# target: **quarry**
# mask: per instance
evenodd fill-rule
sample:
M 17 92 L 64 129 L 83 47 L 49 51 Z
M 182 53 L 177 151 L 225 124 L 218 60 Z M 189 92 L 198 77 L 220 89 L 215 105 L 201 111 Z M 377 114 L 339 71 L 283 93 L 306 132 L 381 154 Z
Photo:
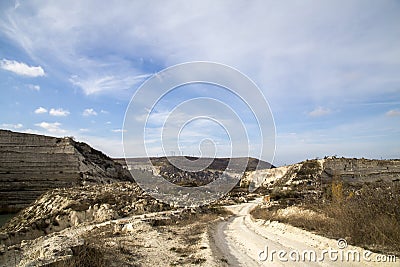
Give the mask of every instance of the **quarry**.
M 7 212 L 18 211 L 31 203 L 43 193 L 51 189 L 68 187 L 90 183 L 109 183 L 117 181 L 132 181 L 130 174 L 117 163 L 99 151 L 93 149 L 86 144 L 74 141 L 71 137 L 58 138 L 32 134 L 17 133 L 5 130 L 0 130 L 0 180 L 1 184 L 0 207 L 0 212 Z
M 248 158 L 248 166 L 234 189 L 217 201 L 204 206 L 177 206 L 159 201 L 137 185 L 129 170 L 133 169 L 142 170 L 151 168 L 141 159 L 112 159 L 103 153 L 70 137 L 60 138 L 0 130 L 0 213 L 5 214 L 15 213 L 12 218 L 0 228 L 0 266 L 157 266 L 245 266 L 259 266 L 256 255 L 266 242 L 281 241 L 286 247 L 323 249 L 333 245 L 338 236 L 292 224 L 290 217 L 300 221 L 305 218 L 314 218 L 314 222 L 332 222 L 333 215 L 324 209 L 325 205 L 343 207 L 369 192 L 384 190 L 380 202 L 391 203 L 393 218 L 400 209 L 398 186 L 400 182 L 400 159 L 383 160 L 329 157 L 321 159 L 311 159 L 291 165 L 278 167 L 256 159 Z M 172 183 L 191 187 L 202 186 L 219 178 L 230 159 L 217 159 L 206 169 L 199 172 L 192 172 L 180 170 L 170 164 L 166 158 L 151 158 L 157 173 Z M 373 244 L 365 244 L 350 235 L 342 237 L 349 241 L 352 248 L 359 249 L 355 244 L 374 250 L 373 255 L 377 257 L 383 253 L 399 256 L 400 250 L 395 236 L 382 245 L 377 239 Z M 249 233 L 236 232 L 245 227 Z M 362 264 L 349 265 L 336 266 L 366 266 Z M 369 266 L 379 266 L 372 262 Z M 394 230 L 399 225 L 392 225 Z

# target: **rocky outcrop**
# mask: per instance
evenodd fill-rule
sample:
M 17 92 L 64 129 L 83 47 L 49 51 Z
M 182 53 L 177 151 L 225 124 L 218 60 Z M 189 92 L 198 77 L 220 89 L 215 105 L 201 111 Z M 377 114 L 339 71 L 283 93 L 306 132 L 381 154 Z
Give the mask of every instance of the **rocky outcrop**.
M 323 171 L 321 175 L 323 179 L 330 179 L 333 175 L 338 175 L 346 182 L 354 182 L 356 183 L 381 181 L 400 181 L 400 160 L 375 160 L 367 159 L 345 158 L 329 158 L 322 160 L 323 164 Z
M 0 129 L 0 212 L 12 212 L 17 211 L 25 207 L 31 203 L 43 193 L 50 189 L 68 187 L 93 183 L 109 183 L 121 181 L 131 180 L 131 176 L 119 163 L 115 163 L 111 158 L 83 143 L 77 142 L 69 137 L 62 138 L 50 137 L 41 135 L 20 133 Z
M 96 184 L 67 188 L 51 190 L 45 193 L 33 203 L 24 209 L 16 216 L 0 229 L 0 245 L 10 246 L 18 243 L 22 240 L 30 240 L 50 233 L 57 232 L 70 227 L 74 227 L 84 223 L 94 224 L 115 219 L 140 214 L 169 210 L 170 206 L 154 199 L 142 190 L 136 184 L 128 182 L 122 183 L 105 184 L 101 185 Z
M 253 183 L 255 187 L 264 188 L 286 187 L 292 185 L 306 185 L 315 187 L 318 184 L 330 183 L 334 177 L 340 179 L 344 182 L 351 184 L 362 184 L 366 182 L 393 181 L 400 181 L 400 160 L 374 160 L 370 159 L 340 158 L 330 157 L 325 159 L 315 160 L 308 160 L 295 164 L 271 169 L 255 171 L 248 174 L 242 182 Z

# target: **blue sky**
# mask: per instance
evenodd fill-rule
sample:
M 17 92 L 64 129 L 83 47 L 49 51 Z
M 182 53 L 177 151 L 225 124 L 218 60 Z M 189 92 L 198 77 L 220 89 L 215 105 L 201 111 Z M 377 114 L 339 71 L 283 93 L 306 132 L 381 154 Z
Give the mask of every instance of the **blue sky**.
M 4 1 L 0 2 L 0 128 L 58 136 L 74 136 L 115 157 L 122 156 L 121 134 L 125 111 L 132 95 L 147 78 L 167 67 L 189 61 L 210 61 L 230 65 L 251 78 L 260 88 L 268 100 L 276 124 L 276 149 L 274 163 L 280 165 L 327 155 L 374 158 L 400 158 L 400 1 L 166 1 L 56 1 Z M 165 100 L 165 104 L 158 112 L 168 111 L 168 102 L 203 95 L 214 90 L 193 88 L 179 94 L 170 94 Z M 190 130 L 221 137 L 221 151 L 227 147 L 220 128 L 194 122 Z M 240 109 L 229 96 L 222 92 L 220 97 Z M 187 147 L 187 154 L 196 154 L 196 149 Z M 159 154 L 157 147 L 152 147 L 151 154 Z

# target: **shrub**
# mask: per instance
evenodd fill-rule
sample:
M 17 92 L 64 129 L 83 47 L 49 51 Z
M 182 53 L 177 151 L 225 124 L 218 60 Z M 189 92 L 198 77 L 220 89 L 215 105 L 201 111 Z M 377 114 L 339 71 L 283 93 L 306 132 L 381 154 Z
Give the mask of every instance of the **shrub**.
M 305 207 L 324 215 L 326 219 L 320 216 L 306 216 L 300 217 L 296 214 L 292 216 L 279 216 L 277 211 L 278 207 L 267 209 L 259 207 L 252 211 L 252 215 L 256 218 L 268 220 L 275 220 L 286 223 L 309 230 L 315 231 L 319 234 L 335 239 L 344 238 L 351 244 L 367 248 L 374 251 L 391 253 L 400 255 L 400 183 L 396 182 L 382 182 L 366 184 L 355 193 L 346 191 L 345 186 L 340 179 L 334 179 L 330 187 L 329 198 L 324 196 L 325 202 L 306 203 Z

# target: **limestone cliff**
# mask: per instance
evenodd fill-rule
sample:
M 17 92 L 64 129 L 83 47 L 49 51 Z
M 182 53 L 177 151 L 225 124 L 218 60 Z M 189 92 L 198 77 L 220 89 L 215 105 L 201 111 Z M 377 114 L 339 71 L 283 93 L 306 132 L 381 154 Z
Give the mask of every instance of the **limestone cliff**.
M 304 161 L 296 164 L 271 169 L 261 170 L 253 172 L 249 172 L 242 182 L 253 183 L 255 187 L 268 188 L 285 187 L 295 185 L 304 185 L 313 186 L 330 182 L 334 176 L 349 184 L 361 184 L 367 182 L 392 181 L 400 181 L 400 160 L 376 160 L 370 159 L 340 158 L 330 157 L 325 159 Z
M 19 133 L 6 130 L 0 130 L 0 212 L 10 212 L 17 211 L 25 207 L 32 202 L 43 193 L 50 189 L 68 187 L 90 183 L 108 183 L 131 180 L 130 174 L 119 164 L 114 162 L 111 158 L 83 143 L 77 142 L 70 137 L 60 138 L 46 136 L 33 134 Z

